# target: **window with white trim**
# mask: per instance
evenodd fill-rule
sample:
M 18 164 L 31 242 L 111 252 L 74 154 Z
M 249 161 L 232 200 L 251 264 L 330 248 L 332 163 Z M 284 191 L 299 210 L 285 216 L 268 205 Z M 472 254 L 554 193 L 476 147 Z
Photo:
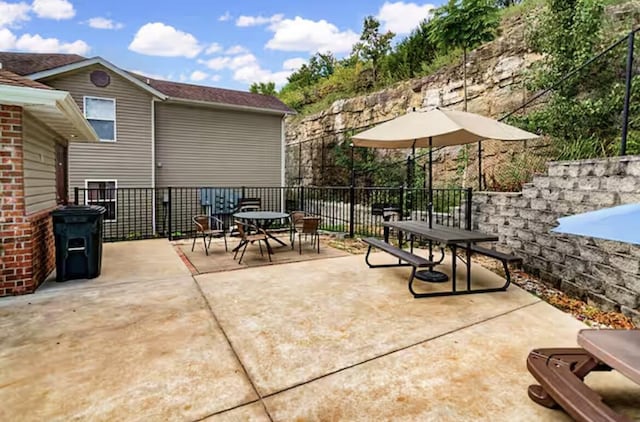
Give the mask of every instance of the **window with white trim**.
M 108 142 L 116 142 L 116 122 L 115 99 L 94 97 L 84 96 L 84 116 L 94 129 L 101 141 Z
M 104 221 L 116 221 L 117 199 L 117 181 L 94 181 L 86 180 L 86 190 L 85 201 L 87 205 L 93 205 L 105 207 Z

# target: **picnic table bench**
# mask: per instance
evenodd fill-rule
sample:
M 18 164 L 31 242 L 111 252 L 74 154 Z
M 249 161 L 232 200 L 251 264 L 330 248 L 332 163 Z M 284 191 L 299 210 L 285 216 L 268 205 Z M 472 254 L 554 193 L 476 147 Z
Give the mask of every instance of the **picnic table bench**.
M 522 259 L 518 257 L 476 245 L 477 242 L 497 241 L 498 237 L 474 231 L 436 225 L 429 227 L 426 223 L 418 221 L 398 221 L 394 222 L 384 222 L 383 226 L 392 227 L 411 236 L 411 251 L 407 251 L 388 242 L 373 238 L 362 239 L 369 245 L 365 261 L 370 268 L 398 266 L 411 266 L 412 270 L 408 282 L 408 288 L 415 298 L 506 291 L 511 282 L 511 278 L 508 264 L 513 263 L 521 263 Z M 413 253 L 413 237 L 423 238 L 449 247 L 452 253 L 451 270 L 451 291 L 419 292 L 414 291 L 413 285 L 415 277 L 419 279 L 421 274 L 416 270 L 425 267 L 431 269 L 442 261 L 433 261 L 433 257 L 424 258 Z M 471 281 L 471 253 L 482 254 L 497 259 L 502 262 L 505 272 L 505 283 L 500 287 L 479 288 L 473 289 Z M 369 257 L 373 246 L 398 258 L 398 264 L 371 264 Z M 460 258 L 466 265 L 466 289 L 459 289 L 457 285 L 457 269 L 456 262 Z M 457 254 L 458 249 L 466 250 L 466 259 L 461 259 Z

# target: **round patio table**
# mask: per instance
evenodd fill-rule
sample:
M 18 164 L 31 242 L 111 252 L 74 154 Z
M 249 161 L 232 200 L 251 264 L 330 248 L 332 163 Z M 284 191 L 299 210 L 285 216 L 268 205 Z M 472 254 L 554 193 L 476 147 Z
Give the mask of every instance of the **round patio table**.
M 247 221 L 252 223 L 259 228 L 264 229 L 268 237 L 272 239 L 283 246 L 287 246 L 286 243 L 272 235 L 268 230 L 269 228 L 275 221 L 289 218 L 289 214 L 281 212 L 265 211 L 248 211 L 244 212 L 240 212 L 233 214 L 233 217 L 242 221 Z

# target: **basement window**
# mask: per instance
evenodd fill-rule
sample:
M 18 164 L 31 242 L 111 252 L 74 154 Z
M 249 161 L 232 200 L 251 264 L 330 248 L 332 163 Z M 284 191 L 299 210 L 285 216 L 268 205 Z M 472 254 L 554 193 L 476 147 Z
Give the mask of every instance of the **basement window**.
M 90 205 L 103 206 L 106 210 L 104 217 L 104 221 L 116 221 L 117 199 L 117 180 L 105 181 L 96 181 L 86 180 L 86 185 L 85 204 Z
M 95 131 L 102 142 L 116 142 L 116 124 L 115 99 L 84 96 L 84 115 Z

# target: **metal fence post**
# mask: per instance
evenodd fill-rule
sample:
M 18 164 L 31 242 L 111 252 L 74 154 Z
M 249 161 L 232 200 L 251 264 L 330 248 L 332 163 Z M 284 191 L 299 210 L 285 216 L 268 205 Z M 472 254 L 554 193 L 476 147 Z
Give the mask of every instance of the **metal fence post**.
M 242 198 L 246 198 L 246 188 L 247 187 L 243 186 L 241 188 L 241 196 Z
M 299 202 L 299 207 L 298 209 L 302 211 L 305 211 L 304 198 L 305 200 L 305 193 L 304 186 L 300 186 L 299 188 L 300 192 L 299 197 L 300 204 Z
M 167 205 L 168 223 L 168 237 L 171 242 L 173 236 L 172 229 L 172 189 L 170 186 L 168 189 L 168 195 L 167 197 L 168 201 Z
M 472 228 L 472 190 L 471 188 L 467 188 L 466 192 L 465 217 L 465 224 L 466 230 L 471 230 Z
M 404 218 L 404 212 L 405 208 L 404 203 L 404 185 L 401 185 L 399 188 L 399 196 L 400 220 L 403 220 Z
M 630 98 L 631 94 L 634 51 L 634 44 L 635 32 L 632 31 L 628 37 L 628 47 L 626 69 L 626 75 L 625 94 L 623 110 L 623 117 L 621 137 L 621 142 L 620 155 L 626 155 L 627 138 L 628 134 L 629 114 Z
M 79 189 L 78 187 L 74 187 L 74 203 L 75 205 L 79 205 Z
M 350 211 L 349 226 L 349 234 L 350 238 L 354 238 L 355 232 L 355 186 L 352 184 L 350 187 L 350 208 L 349 213 Z

